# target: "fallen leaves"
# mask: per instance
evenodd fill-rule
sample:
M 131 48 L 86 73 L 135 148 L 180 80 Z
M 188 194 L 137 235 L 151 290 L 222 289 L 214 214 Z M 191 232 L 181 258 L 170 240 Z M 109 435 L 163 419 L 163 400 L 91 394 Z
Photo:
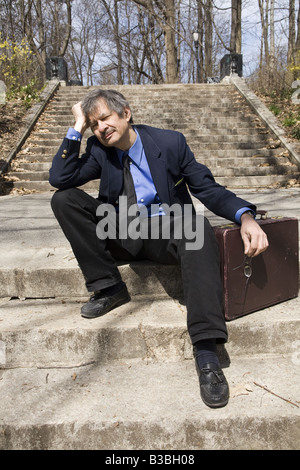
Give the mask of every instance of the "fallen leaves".
M 234 398 L 241 395 L 247 395 L 252 392 L 253 392 L 253 389 L 249 383 L 240 383 L 230 387 L 230 397 L 233 398 Z

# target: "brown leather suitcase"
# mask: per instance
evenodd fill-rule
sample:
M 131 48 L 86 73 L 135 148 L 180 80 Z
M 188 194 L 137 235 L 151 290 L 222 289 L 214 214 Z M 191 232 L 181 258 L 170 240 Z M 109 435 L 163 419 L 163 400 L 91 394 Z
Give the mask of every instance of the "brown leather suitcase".
M 257 221 L 268 237 L 269 247 L 265 252 L 253 258 L 245 257 L 242 240 L 240 234 L 240 226 L 232 224 L 214 227 L 215 234 L 219 245 L 221 264 L 221 275 L 223 280 L 224 298 L 224 311 L 225 319 L 229 321 L 239 317 L 264 308 L 298 296 L 299 264 L 298 220 L 296 218 L 282 217 L 268 218 L 264 211 L 259 211 L 262 218 Z

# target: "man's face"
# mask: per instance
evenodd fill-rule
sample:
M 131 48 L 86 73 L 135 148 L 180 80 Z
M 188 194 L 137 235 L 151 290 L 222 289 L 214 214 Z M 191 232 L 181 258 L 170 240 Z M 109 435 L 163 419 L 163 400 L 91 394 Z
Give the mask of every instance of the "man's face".
M 126 151 L 130 146 L 130 134 L 131 126 L 129 123 L 131 116 L 130 109 L 125 108 L 122 116 L 120 117 L 115 111 L 111 111 L 107 106 L 104 100 L 100 99 L 97 107 L 93 113 L 89 117 L 89 121 L 91 129 L 102 145 L 109 147 L 116 147 Z

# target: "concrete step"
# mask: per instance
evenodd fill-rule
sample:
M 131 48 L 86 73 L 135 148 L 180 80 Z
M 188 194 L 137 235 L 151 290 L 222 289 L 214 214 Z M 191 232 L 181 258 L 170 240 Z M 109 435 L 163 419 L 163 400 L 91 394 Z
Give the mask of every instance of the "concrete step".
M 145 262 L 119 266 L 133 300 L 102 317 L 91 321 L 80 317 L 80 306 L 87 298 L 83 279 L 73 255 L 50 209 L 50 193 L 27 196 L 3 196 L 0 202 L 1 235 L 0 256 L 0 376 L 0 450 L 27 450 L 116 449 L 129 450 L 152 449 L 208 449 L 297 449 L 299 441 L 299 331 L 300 319 L 299 298 L 276 305 L 228 323 L 229 343 L 218 351 L 231 391 L 230 403 L 219 411 L 206 408 L 199 396 L 199 386 L 186 327 L 185 307 L 181 300 L 181 283 L 179 270 L 171 266 L 160 266 Z M 299 190 L 244 191 L 236 192 L 274 215 L 299 215 Z M 220 219 L 206 212 L 213 226 L 220 223 Z
M 137 359 L 150 362 L 177 362 L 193 358 L 192 348 L 186 326 L 186 309 L 182 301 L 174 299 L 166 294 L 155 294 L 153 287 L 151 294 L 133 295 L 130 302 L 97 319 L 87 320 L 80 316 L 81 307 L 89 298 L 64 297 L 52 299 L 0 299 L 0 368 L 8 369 L 22 367 L 68 367 L 95 362 L 108 363 L 116 361 Z M 231 361 L 235 362 L 242 357 L 256 357 L 261 354 L 266 357 L 271 354 L 286 356 L 296 354 L 300 330 L 300 299 L 296 298 L 259 311 L 227 323 L 230 341 L 225 345 L 218 345 L 218 354 L 224 367 Z
M 243 163 L 247 168 L 255 163 L 255 166 L 264 165 L 270 165 L 274 164 L 281 165 L 291 165 L 290 161 L 284 156 L 273 157 L 274 158 L 261 156 L 254 159 L 249 157 L 243 157 Z M 219 158 L 212 158 L 205 160 L 203 157 L 200 162 L 206 165 L 213 169 L 217 167 L 229 168 L 234 167 L 241 164 L 240 158 L 225 158 L 227 157 Z M 51 161 L 39 162 L 30 162 L 24 161 L 20 157 L 19 161 L 17 158 L 15 161 L 19 166 L 16 170 L 17 172 L 22 171 L 48 171 L 51 167 L 52 163 Z
M 300 173 L 296 173 L 288 173 L 280 175 L 279 174 L 258 176 L 254 175 L 250 176 L 220 176 L 215 178 L 216 182 L 231 189 L 244 188 L 265 188 L 276 185 L 286 185 L 290 179 L 298 178 Z M 19 175 L 17 181 L 6 181 L 2 183 L 4 187 L 23 190 L 22 189 L 35 192 L 47 192 L 56 190 L 46 181 L 30 181 L 25 178 L 21 180 Z M 99 187 L 99 181 L 95 180 L 85 184 L 82 188 L 88 191 L 96 191 Z
M 245 136 L 253 135 L 262 136 L 266 136 L 270 135 L 268 131 L 263 128 L 258 127 L 256 128 L 249 128 L 249 125 L 240 126 L 231 128 L 225 127 L 210 127 L 206 126 L 196 127 L 193 129 L 189 129 L 188 123 L 178 123 L 178 129 L 186 129 L 185 136 L 187 131 L 189 135 L 197 134 L 205 137 L 212 136 L 220 136 L 239 135 L 241 134 Z M 55 127 L 51 126 L 52 127 L 48 131 L 44 130 L 39 132 L 39 130 L 35 131 L 34 136 L 33 142 L 38 141 L 42 142 L 47 139 L 58 141 L 60 143 L 62 138 L 66 135 L 69 126 L 59 126 Z M 92 135 L 91 131 L 87 131 L 84 136 L 86 138 Z M 28 139 L 28 143 L 32 141 L 31 139 Z
M 236 113 L 233 117 L 225 116 L 219 112 L 210 113 L 209 120 L 210 125 L 224 124 L 229 123 L 229 128 L 231 124 L 236 126 L 239 122 L 243 123 L 252 122 L 258 122 L 257 117 L 253 114 L 248 114 L 244 112 Z M 147 109 L 142 112 L 136 112 L 134 115 L 134 119 L 137 124 L 147 123 L 147 121 L 160 122 L 160 126 L 164 124 L 165 118 L 167 117 L 175 122 L 179 122 L 174 116 L 174 112 L 167 115 L 162 113 L 158 114 L 152 111 L 147 113 Z M 199 112 L 193 115 L 193 119 L 195 119 L 196 124 L 207 124 L 208 122 L 205 107 Z M 69 111 L 68 115 L 65 114 L 59 117 L 59 125 L 63 126 L 74 125 L 74 119 Z M 45 123 L 46 118 L 51 122 L 58 124 L 53 113 L 51 115 L 46 113 L 46 110 L 40 122 Z M 190 115 L 181 117 L 183 122 L 189 120 Z
M 234 145 L 241 142 L 245 144 L 248 143 L 268 143 L 274 140 L 271 136 L 257 133 L 248 134 L 244 134 L 240 132 L 239 134 L 224 134 L 218 135 L 206 134 L 202 134 L 201 129 L 189 134 L 188 138 L 193 144 L 198 143 L 196 144 L 225 143 L 233 143 Z M 35 147 L 41 149 L 45 147 L 49 147 L 53 148 L 54 146 L 58 148 L 61 144 L 62 140 L 60 136 L 52 137 L 52 138 L 44 135 L 44 138 L 40 139 L 35 138 L 33 139 L 29 139 L 26 145 Z
M 85 86 L 72 89 L 68 88 L 61 88 L 60 97 L 64 97 L 66 99 L 75 99 L 79 96 L 83 96 L 90 91 L 101 88 L 102 89 L 107 89 L 112 88 L 117 90 L 126 95 L 126 97 L 130 96 L 133 99 L 138 99 L 138 97 L 152 97 L 163 96 L 167 93 L 178 100 L 182 100 L 182 90 L 190 98 L 196 97 L 199 98 L 211 95 L 226 99 L 228 95 L 239 97 L 241 96 L 237 92 L 235 87 L 229 84 L 218 84 L 212 87 L 204 84 L 202 87 L 188 84 L 181 84 L 172 89 L 166 83 L 160 86 L 156 85 L 145 86 L 141 85 L 130 86 L 126 85 L 120 86 L 116 85 L 87 87 Z
M 276 184 L 286 184 L 290 176 L 298 177 L 298 169 L 294 165 L 276 161 L 259 162 L 236 162 L 231 167 L 228 159 L 225 163 L 218 162 L 215 158 L 241 158 L 277 155 L 285 151 L 246 104 L 233 86 L 219 84 L 212 86 L 161 86 L 157 87 L 131 86 L 115 87 L 126 94 L 133 108 L 135 122 L 143 122 L 155 126 L 183 131 L 191 148 L 199 162 L 206 164 L 211 169 L 218 182 L 228 187 L 237 188 L 246 186 L 261 187 Z M 18 156 L 25 160 L 43 162 L 52 161 L 68 128 L 73 125 L 74 120 L 70 111 L 72 100 L 77 101 L 88 91 L 97 87 L 80 87 L 70 90 L 74 87 L 61 87 L 53 100 L 48 106 Z M 13 187 L 22 191 L 48 191 L 52 189 L 47 182 L 48 170 L 33 168 L 34 174 L 30 174 L 30 168 L 21 176 L 20 171 L 10 173 L 11 181 L 5 184 L 8 190 Z M 93 191 L 98 183 L 92 182 L 84 187 Z M 92 134 L 87 132 L 82 143 L 82 150 L 84 150 L 87 136 Z
M 245 118 L 230 120 L 221 117 L 217 118 L 211 118 L 209 121 L 203 117 L 196 116 L 198 118 L 192 117 L 197 121 L 193 123 L 196 130 L 200 129 L 203 131 L 217 132 L 215 133 L 237 133 L 241 130 L 245 133 L 249 128 L 249 124 L 251 124 L 250 130 L 265 130 L 265 128 L 259 124 L 256 118 L 250 119 Z M 46 122 L 42 119 L 38 124 L 37 130 L 43 133 L 42 135 L 52 132 L 57 135 L 65 136 L 67 131 L 70 126 L 74 125 L 74 119 L 67 117 L 58 123 L 53 119 L 51 119 L 51 128 L 49 125 L 50 120 Z M 182 120 L 177 123 L 178 130 L 183 129 L 186 131 L 190 129 L 190 124 Z M 160 123 L 163 125 L 164 121 Z M 176 124 L 176 121 L 172 121 Z
M 277 165 L 276 167 L 268 165 L 269 166 L 260 166 L 258 165 L 249 167 L 241 168 L 237 167 L 229 168 L 224 166 L 226 165 L 218 166 L 212 165 L 212 168 L 214 168 L 214 174 L 215 178 L 222 177 L 231 177 L 235 176 L 237 177 L 254 176 L 258 177 L 266 175 L 282 175 L 293 174 L 295 175 L 298 169 L 296 165 L 290 165 Z M 49 171 L 37 171 L 39 170 L 32 171 L 13 171 L 9 173 L 12 178 L 18 178 L 22 181 L 48 181 L 49 177 Z
M 249 126 L 249 122 L 239 123 L 233 122 L 231 126 L 224 122 L 222 126 L 213 124 L 209 125 L 206 123 L 194 123 L 193 127 L 189 123 L 182 120 L 176 124 L 179 132 L 184 130 L 184 135 L 189 137 L 195 135 L 207 137 L 212 135 L 219 136 L 235 136 L 240 135 L 247 136 L 251 135 L 256 136 L 265 136 L 266 139 L 272 135 L 268 130 L 263 127 L 253 125 Z M 37 141 L 51 140 L 59 140 L 66 135 L 69 126 L 60 126 L 52 126 L 48 129 L 41 127 L 36 128 L 35 132 L 29 140 Z M 84 136 L 86 138 L 92 135 L 92 131 L 87 130 Z
M 84 280 L 70 247 L 53 215 L 50 205 L 51 192 L 40 194 L 34 194 L 20 197 L 16 196 L 2 196 L 0 207 L 0 232 L 1 236 L 0 255 L 0 297 L 38 298 L 61 297 L 83 297 L 88 295 L 84 284 Z M 172 266 L 157 265 L 150 262 L 137 263 L 120 264 L 120 272 L 127 284 L 132 296 L 137 295 L 153 295 L 153 291 L 158 295 L 180 296 L 182 292 L 182 285 L 179 270 Z M 243 198 L 256 204 L 258 209 L 267 210 L 270 216 L 291 216 L 300 218 L 298 203 L 299 193 L 297 189 L 283 190 L 254 190 L 248 192 L 244 189 L 234 191 Z M 205 214 L 214 226 L 226 223 L 223 219 L 205 210 Z M 96 197 L 97 191 L 90 194 Z
M 199 396 L 199 386 L 193 360 L 171 363 L 145 363 L 124 360 L 117 363 L 104 364 L 100 361 L 89 365 L 67 369 L 46 368 L 16 369 L 2 371 L 0 381 L 1 421 L 0 448 L 7 450 L 154 450 L 297 450 L 299 445 L 299 426 L 300 420 L 299 397 L 299 369 L 291 356 L 274 356 L 269 358 L 261 357 L 239 360 L 224 370 L 231 390 L 231 396 L 227 407 L 214 410 L 205 406 Z
M 229 154 L 227 150 L 220 149 L 216 150 L 212 150 L 206 149 L 199 153 L 200 157 L 197 156 L 199 155 L 195 152 L 196 157 L 200 162 L 207 161 L 208 166 L 210 166 L 210 161 L 214 162 L 216 158 L 224 159 L 229 158 L 236 158 L 240 159 L 249 158 L 253 157 L 255 162 L 257 158 L 272 158 L 278 155 L 285 154 L 285 153 L 281 147 L 273 149 L 261 148 L 259 150 L 255 149 L 232 149 Z M 31 153 L 31 147 L 25 147 L 18 155 L 16 160 L 38 162 L 44 162 L 46 161 L 51 163 L 54 155 L 51 152 L 43 154 Z M 85 145 L 83 142 L 82 147 L 83 152 L 85 149 Z M 242 162 L 240 160 L 239 164 L 240 166 Z M 56 152 L 58 149 L 56 147 Z
M 199 386 L 186 327 L 186 311 L 182 300 L 182 285 L 179 268 L 146 262 L 123 264 L 118 267 L 132 297 L 131 302 L 100 318 L 90 321 L 80 317 L 80 307 L 88 297 L 83 278 L 72 252 L 50 209 L 51 187 L 47 181 L 20 181 L 14 182 L 14 187 L 44 192 L 37 195 L 1 198 L 0 211 L 0 369 L 0 449 L 44 450 L 99 449 L 297 449 L 299 441 L 299 350 L 300 302 L 298 298 L 268 308 L 228 323 L 229 343 L 218 350 L 231 390 L 230 403 L 223 409 L 213 411 L 204 405 L 199 396 Z M 230 163 L 240 171 L 242 157 L 257 155 L 253 164 L 245 160 L 247 176 L 230 176 L 233 172 L 226 160 L 226 173 L 215 179 L 228 187 L 266 186 L 285 182 L 295 174 L 257 176 L 258 173 L 274 172 L 268 167 L 259 167 L 263 156 L 273 159 L 283 152 L 282 148 L 268 149 L 262 144 L 242 150 L 239 146 L 252 140 L 254 145 L 262 138 L 270 138 L 268 134 L 255 137 L 259 120 L 250 112 L 241 111 L 238 93 L 233 94 L 234 106 L 227 108 L 228 86 L 183 86 L 164 87 L 119 87 L 129 96 L 137 117 L 155 125 L 180 129 L 191 122 L 197 124 L 191 129 L 183 128 L 194 151 L 204 159 L 208 158 L 219 176 L 221 161 L 211 157 L 240 158 Z M 55 120 L 55 115 L 44 114 L 36 128 L 40 136 L 33 133 L 20 154 L 20 160 L 38 160 L 40 166 L 52 159 L 59 145 L 55 135 L 46 136 L 52 122 L 62 138 L 73 119 L 65 116 L 64 102 L 78 101 L 87 88 L 66 87 L 58 93 L 60 105 L 59 125 Z M 254 190 L 248 195 L 236 189 L 238 194 L 277 216 L 299 214 L 297 191 L 281 192 Z M 174 112 L 164 111 L 152 121 L 153 109 L 162 105 L 161 92 L 168 94 L 168 100 L 181 107 L 179 99 L 191 89 L 193 101 L 209 90 L 200 107 L 187 103 L 186 108 L 178 112 L 179 122 L 174 119 Z M 243 131 L 238 134 L 244 136 L 234 149 L 223 136 L 225 123 L 229 128 L 227 135 L 236 134 L 236 128 L 248 122 L 253 136 Z M 11 175 L 16 178 L 48 178 L 48 167 L 36 166 L 21 176 L 19 171 Z M 138 102 L 130 98 L 140 90 L 149 105 L 147 113 L 140 115 Z M 87 191 L 98 191 L 99 180 L 84 186 Z M 225 222 L 207 212 L 213 225 Z M 199 150 L 199 125 L 204 127 Z M 289 172 L 291 168 L 283 164 L 280 171 Z M 220 126 L 212 141 L 213 126 Z M 214 94 L 216 89 L 223 94 L 225 100 Z M 211 104 L 210 108 L 203 108 L 208 98 Z M 39 145 L 40 137 L 50 145 Z M 219 117 L 222 110 L 227 111 L 225 117 Z M 229 117 L 235 107 L 234 120 Z M 206 141 L 211 148 L 204 149 Z
M 256 151 L 267 146 L 267 142 L 261 141 L 261 142 L 255 139 L 251 142 L 246 139 L 243 141 L 236 141 L 220 143 L 215 141 L 211 139 L 207 139 L 207 142 L 200 143 L 196 139 L 192 139 L 189 143 L 192 150 L 197 149 L 197 153 L 201 155 L 201 153 L 207 150 L 219 150 L 221 145 L 223 151 L 228 151 L 227 155 L 230 155 L 230 152 L 234 150 L 244 150 L 252 149 Z M 53 145 L 53 141 L 51 146 L 38 145 L 37 143 L 34 145 L 30 145 L 30 153 L 34 155 L 45 155 L 45 154 L 54 156 L 58 152 L 59 145 Z
M 188 93 L 195 96 L 202 96 L 205 94 L 214 94 L 225 95 L 230 92 L 236 93 L 236 88 L 230 84 L 190 84 L 188 85 L 181 83 L 172 85 L 168 84 L 156 85 L 111 85 L 91 86 L 61 87 L 61 93 L 64 97 L 71 96 L 76 98 L 76 96 L 84 95 L 88 92 L 97 89 L 115 89 L 127 95 L 136 96 L 140 94 L 144 96 L 147 95 L 154 96 L 158 94 L 169 92 L 178 98 L 180 98 L 180 93 L 177 91 Z
M 202 114 L 204 110 L 217 116 L 226 113 L 235 115 L 237 113 L 243 114 L 245 110 L 245 102 L 239 102 L 235 103 L 230 99 L 226 102 L 215 99 L 212 97 L 205 100 L 199 99 L 195 102 L 195 97 L 191 103 L 186 99 L 180 103 L 176 100 L 172 102 L 173 97 L 168 97 L 164 99 L 160 97 L 156 99 L 144 100 L 141 97 L 136 103 L 131 101 L 131 110 L 136 123 L 137 115 L 139 118 L 145 114 L 148 115 L 153 112 L 157 117 L 158 116 L 174 117 L 175 110 L 179 116 L 186 120 L 188 117 L 195 116 L 196 119 Z M 78 100 L 68 101 L 64 100 L 63 102 L 52 103 L 46 108 L 45 114 L 51 116 L 55 115 L 59 116 L 69 114 L 72 107 Z M 254 116 L 256 115 L 253 113 L 249 112 L 249 115 Z
M 174 117 L 174 113 L 176 108 L 168 113 L 167 111 L 163 112 L 155 112 L 155 108 L 149 108 L 145 111 L 134 114 L 134 109 L 133 114 L 134 118 L 137 123 L 154 122 L 152 123 L 164 122 L 168 118 L 174 121 L 178 122 L 178 115 L 184 119 L 182 120 L 187 120 L 186 113 L 177 113 L 177 117 Z M 223 119 L 230 118 L 235 119 L 233 118 L 243 119 L 243 110 L 237 109 L 238 110 L 226 108 L 221 111 L 219 107 L 213 108 L 205 108 L 200 109 L 197 114 L 200 119 L 202 115 L 205 119 L 215 118 L 216 120 L 221 117 Z M 44 115 L 46 119 L 47 118 L 54 120 L 61 120 L 62 125 L 71 121 L 72 117 L 67 115 L 66 111 L 53 109 L 54 110 L 47 110 Z M 248 120 L 245 116 L 243 120 Z
M 151 104 L 163 103 L 174 107 L 174 101 L 179 109 L 183 106 L 187 106 L 188 109 L 196 109 L 203 104 L 210 106 L 211 105 L 220 104 L 220 106 L 230 106 L 228 107 L 243 105 L 245 102 L 242 97 L 230 93 L 225 97 L 219 93 L 193 94 L 189 93 L 185 93 L 184 97 L 179 97 L 175 94 L 168 92 L 168 94 L 164 93 L 156 94 L 154 97 L 153 93 L 147 94 L 142 93 L 131 95 L 127 93 L 128 98 L 130 95 L 130 104 L 137 106 L 138 103 L 149 103 L 149 98 L 151 98 Z M 85 96 L 85 92 L 77 96 L 73 95 L 72 97 L 68 95 L 62 94 L 57 95 L 52 101 L 56 108 L 67 108 L 71 105 L 78 102 L 78 96 Z M 213 102 L 215 97 L 215 103 Z M 170 96 L 172 100 L 169 99 Z

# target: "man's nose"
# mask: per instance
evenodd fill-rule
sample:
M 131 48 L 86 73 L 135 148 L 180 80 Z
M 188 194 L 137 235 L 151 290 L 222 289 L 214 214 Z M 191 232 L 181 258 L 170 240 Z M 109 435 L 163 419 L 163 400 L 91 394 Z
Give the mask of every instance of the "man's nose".
M 104 131 L 108 128 L 107 124 L 99 120 L 97 124 L 99 132 L 101 133 L 106 132 Z

